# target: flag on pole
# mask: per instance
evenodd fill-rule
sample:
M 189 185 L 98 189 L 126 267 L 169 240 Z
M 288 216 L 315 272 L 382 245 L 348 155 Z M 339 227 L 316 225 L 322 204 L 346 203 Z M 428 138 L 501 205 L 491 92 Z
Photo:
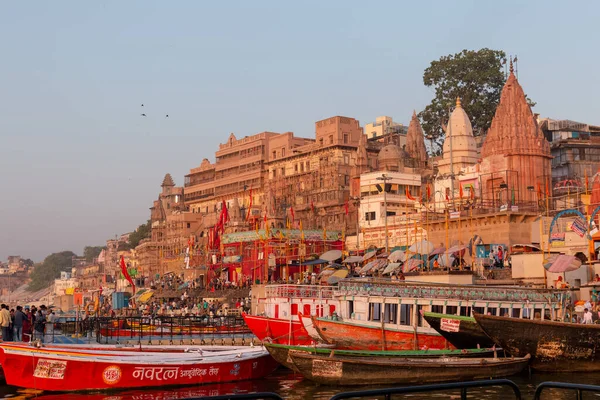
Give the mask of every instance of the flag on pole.
M 293 224 L 295 220 L 295 215 L 294 210 L 292 206 L 290 206 L 291 222 Z
M 269 228 L 268 221 L 266 213 L 265 214 L 264 218 L 265 228 L 265 232 L 267 239 L 270 235 L 270 231 Z
M 414 201 L 416 200 L 411 194 L 407 186 L 405 189 L 405 193 L 408 200 Z
M 305 239 L 304 235 L 303 228 L 302 220 L 301 219 L 299 223 L 300 235 L 301 241 L 304 241 Z
M 347 199 L 344 206 L 345 210 L 345 215 L 348 216 L 349 214 L 349 204 Z
M 315 210 L 314 203 L 311 199 L 311 205 L 310 203 L 311 211 L 314 213 Z
M 121 267 L 121 271 L 124 277 L 131 285 L 133 289 L 133 294 L 135 294 L 135 285 L 131 277 L 128 272 L 123 255 L 121 255 L 120 262 Z
M 459 185 L 459 195 L 460 199 L 462 199 L 464 194 L 463 189 L 463 187 L 460 183 Z
M 429 184 L 427 184 L 426 188 L 426 192 L 427 200 L 428 202 L 431 197 L 431 188 Z
M 584 170 L 584 174 L 585 180 L 584 178 L 585 184 L 585 189 L 586 195 L 588 192 L 589 182 L 587 172 L 587 170 Z
M 327 240 L 327 234 L 326 227 L 324 227 L 323 230 L 323 239 L 324 241 Z
M 549 198 L 550 194 L 549 183 L 547 180 L 546 187 L 546 196 L 548 196 Z
M 289 231 L 291 228 L 291 223 L 289 218 L 286 218 L 286 227 Z

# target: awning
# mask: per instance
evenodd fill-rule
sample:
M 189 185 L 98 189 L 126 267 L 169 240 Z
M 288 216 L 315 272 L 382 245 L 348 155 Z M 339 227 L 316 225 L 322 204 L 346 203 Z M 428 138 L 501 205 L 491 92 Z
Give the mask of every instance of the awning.
M 344 263 L 356 263 L 364 261 L 362 256 L 350 256 L 348 257 L 341 262 Z
M 368 260 L 376 255 L 376 251 L 369 251 L 371 252 L 367 252 L 363 257 L 362 261 L 364 261 Z
M 547 263 L 544 264 L 544 267 L 548 272 L 559 273 L 567 272 L 576 270 L 580 268 L 582 264 L 581 260 L 574 256 L 570 255 L 554 255 L 549 258 Z
M 410 246 L 409 251 L 413 253 L 422 254 L 427 254 L 431 253 L 434 249 L 434 244 L 426 240 L 421 240 L 420 242 L 414 243 L 414 244 Z
M 150 300 L 150 299 L 154 294 L 154 292 L 150 290 L 145 292 L 136 300 L 140 303 L 145 303 Z
M 320 256 L 320 259 L 328 261 L 334 261 L 342 257 L 342 251 L 340 250 L 331 250 L 324 253 Z
M 446 247 L 444 245 L 433 250 L 429 255 L 430 256 L 431 256 L 444 253 L 446 251 Z
M 410 259 L 404 264 L 403 269 L 404 272 L 409 272 L 415 270 L 419 268 L 423 262 L 422 260 L 416 259 L 412 258 L 414 259 Z
M 308 265 L 312 265 L 323 264 L 328 263 L 328 261 L 320 259 L 315 259 L 317 260 L 306 261 L 300 265 L 306 266 Z
M 361 269 L 360 272 L 361 274 L 366 273 L 373 269 L 382 265 L 384 265 L 387 263 L 386 260 L 378 259 L 375 260 L 370 262 Z
M 342 279 L 346 278 L 347 274 L 348 276 L 349 271 L 344 269 L 345 270 L 338 270 L 333 273 L 327 280 L 327 283 L 332 285 L 337 283 Z

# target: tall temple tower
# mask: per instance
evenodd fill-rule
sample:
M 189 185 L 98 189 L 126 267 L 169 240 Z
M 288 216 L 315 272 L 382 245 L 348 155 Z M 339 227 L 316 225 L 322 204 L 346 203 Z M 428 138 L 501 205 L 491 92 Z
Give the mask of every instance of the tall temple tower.
M 462 107 L 460 98 L 457 98 L 456 106 L 450 116 L 448 124 L 446 128 L 446 136 L 443 146 L 443 158 L 439 161 L 438 166 L 439 174 L 457 174 L 462 170 L 477 163 L 477 149 L 475 140 L 473 134 L 472 126 L 468 116 Z
M 481 150 L 482 161 L 481 168 L 482 197 L 486 199 L 508 203 L 536 201 L 536 191 L 551 184 L 551 158 L 549 144 L 540 130 L 525 96 L 524 92 L 515 75 L 511 60 L 509 77 L 502 90 L 500 101 Z
M 407 131 L 406 142 L 406 151 L 414 161 L 414 168 L 424 168 L 427 161 L 427 153 L 425 145 L 425 141 L 422 127 L 415 111 L 413 111 L 413 115 Z

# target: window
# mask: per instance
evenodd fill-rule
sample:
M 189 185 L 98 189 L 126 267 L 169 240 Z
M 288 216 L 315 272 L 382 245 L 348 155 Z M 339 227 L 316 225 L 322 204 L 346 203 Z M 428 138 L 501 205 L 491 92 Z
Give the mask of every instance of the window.
M 306 161 L 306 171 L 310 171 L 310 162 L 308 161 Z
M 509 316 L 509 309 L 507 308 L 500 308 L 500 315 L 498 316 L 507 317 Z
M 371 321 L 381 321 L 381 303 L 369 303 L 369 313 L 368 320 Z
M 319 141 L 320 146 L 323 146 L 324 143 L 323 140 L 324 142 L 323 138 L 320 138 Z
M 189 230 L 191 227 L 191 223 L 188 222 L 186 225 Z
M 348 154 L 344 154 L 343 157 L 343 161 L 344 165 L 349 165 L 350 161 L 349 156 Z
M 411 325 L 412 317 L 412 307 L 414 306 L 407 304 L 401 304 L 400 307 L 400 324 L 403 325 L 409 326 Z
M 334 143 L 333 136 L 334 135 L 330 135 L 329 138 L 329 144 L 333 144 Z
M 294 167 L 295 172 L 297 173 L 298 171 L 298 164 L 295 164 Z
M 417 326 L 422 327 L 424 319 L 423 318 L 423 311 L 425 311 L 424 308 L 426 306 L 421 305 L 417 305 Z
M 300 172 L 304 172 L 304 163 L 301 162 L 300 165 Z
M 460 309 L 460 315 L 463 316 L 471 316 L 471 307 L 461 306 Z
M 281 168 L 281 175 L 284 176 L 285 176 L 285 168 Z
M 276 159 L 276 151 L 273 151 L 272 154 L 272 158 L 275 159 Z
M 497 308 L 492 307 L 488 307 L 488 311 L 489 315 L 495 316 L 497 312 Z
M 432 305 L 431 308 L 431 312 L 436 313 L 443 314 L 444 312 L 443 307 L 445 306 L 441 305 Z
M 352 300 L 350 301 L 348 301 L 348 317 L 352 318 L 352 317 L 354 313 L 354 301 Z
M 520 308 L 514 308 L 512 311 L 512 317 L 515 318 L 520 318 L 521 310 Z
M 375 211 L 371 211 L 373 212 L 366 212 L 365 215 L 365 219 L 366 221 L 370 221 L 375 220 Z
M 285 149 L 286 148 L 282 148 L 281 151 L 281 156 L 284 157 L 285 157 L 285 152 L 286 154 Z
M 344 144 L 348 144 L 349 143 L 349 139 L 348 134 L 344 134 L 343 137 L 343 142 Z
M 277 176 L 276 169 L 273 169 L 272 172 L 272 177 L 275 178 Z
M 398 305 L 396 304 L 385 304 L 384 307 L 384 322 L 387 323 L 391 323 L 396 324 L 397 322 L 397 317 Z
M 485 307 L 473 307 L 473 311 L 480 314 L 484 314 L 485 312 Z
M 458 310 L 458 307 L 456 306 L 446 306 L 446 314 L 451 315 L 456 315 Z

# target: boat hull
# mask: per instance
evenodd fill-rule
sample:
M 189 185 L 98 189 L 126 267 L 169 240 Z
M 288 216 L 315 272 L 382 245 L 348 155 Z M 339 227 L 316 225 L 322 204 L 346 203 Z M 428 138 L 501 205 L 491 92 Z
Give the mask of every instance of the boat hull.
M 494 346 L 494 341 L 485 334 L 474 318 L 470 317 L 459 316 L 425 312 L 423 316 L 430 326 L 434 329 L 449 342 L 458 349 L 490 348 Z
M 334 385 L 422 384 L 495 378 L 513 375 L 522 371 L 529 361 L 529 357 L 510 359 L 456 359 L 452 358 L 432 359 L 377 360 L 350 359 L 343 357 L 337 357 L 317 356 L 305 353 L 291 352 L 290 356 L 298 371 L 306 378 L 321 384 Z
M 531 368 L 539 371 L 584 372 L 600 372 L 600 353 L 596 350 L 600 349 L 600 325 L 589 325 L 525 319 L 493 316 L 475 314 L 475 318 L 485 333 L 491 337 L 495 342 L 511 355 L 518 356 L 525 354 L 531 354 L 532 359 Z
M 436 333 L 432 334 L 415 333 L 414 331 L 405 331 L 386 329 L 348 322 L 319 319 L 312 317 L 313 325 L 323 340 L 329 344 L 334 344 L 338 347 L 346 349 L 357 350 L 399 350 L 434 349 L 442 349 L 451 347 L 442 336 Z
M 396 351 L 370 351 L 352 350 L 334 349 L 326 345 L 314 346 L 293 346 L 274 344 L 265 344 L 266 348 L 274 359 L 281 364 L 288 368 L 298 372 L 289 355 L 290 352 L 304 352 L 308 354 L 322 355 L 327 356 L 336 355 L 348 358 L 352 357 L 357 358 L 377 357 L 384 358 L 428 358 L 451 357 L 470 358 L 494 357 L 494 351 L 489 349 L 453 350 L 418 350 Z
M 299 320 L 286 320 L 267 317 L 244 314 L 242 315 L 248 327 L 251 331 L 259 340 L 274 343 L 292 345 L 308 345 L 313 344 L 313 340 L 309 335 L 302 324 Z
M 19 346 L 0 345 L 1 352 L 0 361 L 5 372 L 7 384 L 15 386 L 46 391 L 81 391 L 192 385 L 231 382 L 260 378 L 274 371 L 277 365 L 265 349 L 252 349 L 238 355 L 216 356 L 208 357 L 185 355 L 179 355 L 179 359 L 162 354 L 147 355 L 143 357 L 133 357 L 86 355 L 79 353 L 67 354 L 54 354 L 50 351 L 40 351 L 35 348 L 25 349 Z

